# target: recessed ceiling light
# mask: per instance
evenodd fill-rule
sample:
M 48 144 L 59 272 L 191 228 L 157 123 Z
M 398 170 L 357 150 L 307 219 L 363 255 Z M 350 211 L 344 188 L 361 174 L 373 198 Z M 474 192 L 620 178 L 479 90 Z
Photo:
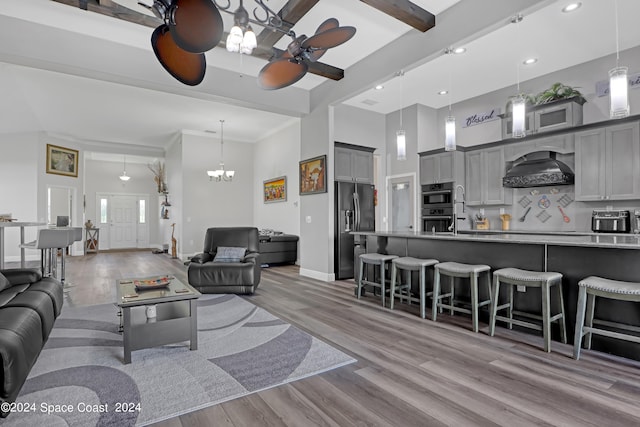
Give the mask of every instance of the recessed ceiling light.
M 525 65 L 530 65 L 534 64 L 539 60 L 536 58 L 529 58 L 523 61 L 524 66 Z
M 442 90 L 436 93 L 439 95 L 444 95 L 448 94 L 448 91 L 446 90 Z
M 452 48 L 454 47 L 448 47 L 450 48 L 446 48 L 444 51 L 445 54 L 461 54 L 465 52 L 466 52 L 466 48 L 462 47 Z
M 581 7 L 581 2 L 575 2 L 565 6 L 562 10 L 562 12 L 568 13 L 576 10 Z
M 375 90 L 380 90 L 384 89 L 384 86 L 382 85 L 376 85 L 375 88 Z

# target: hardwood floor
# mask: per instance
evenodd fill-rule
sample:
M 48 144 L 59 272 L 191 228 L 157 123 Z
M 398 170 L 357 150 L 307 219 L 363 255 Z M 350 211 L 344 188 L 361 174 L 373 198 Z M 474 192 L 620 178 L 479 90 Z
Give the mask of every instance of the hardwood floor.
M 560 426 L 640 426 L 640 362 L 585 350 L 579 362 L 571 359 L 572 347 L 553 341 L 550 355 L 542 351 L 543 337 L 498 327 L 494 338 L 487 336 L 488 326 L 482 323 L 479 334 L 472 333 L 470 317 L 441 314 L 437 323 L 419 318 L 417 305 L 397 304 L 394 311 L 380 307 L 380 300 L 369 293 L 361 300 L 355 299 L 353 281 L 322 282 L 299 276 L 297 266 L 263 268 L 262 282 L 256 293 L 245 299 L 353 356 L 358 362 L 338 369 L 191 413 L 157 424 L 164 427 L 187 426 L 405 426 Z M 171 273 L 186 281 L 186 268 L 180 261 L 146 252 L 103 253 L 67 259 L 67 278 L 74 286 L 66 294 L 67 304 L 82 305 L 112 302 L 115 298 L 114 280 L 123 277 Z

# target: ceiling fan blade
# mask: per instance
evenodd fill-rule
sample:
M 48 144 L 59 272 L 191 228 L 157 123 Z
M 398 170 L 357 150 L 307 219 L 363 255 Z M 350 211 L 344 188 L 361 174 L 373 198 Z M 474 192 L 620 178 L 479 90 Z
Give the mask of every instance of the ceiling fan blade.
M 170 33 L 167 25 L 163 24 L 156 28 L 152 34 L 151 42 L 155 55 L 165 70 L 175 78 L 184 84 L 194 86 L 202 82 L 206 69 L 206 61 L 204 53 L 191 53 L 183 50 L 177 46 Z
M 318 61 L 327 51 L 327 49 L 321 49 L 317 50 L 314 50 L 307 55 L 309 61 L 314 62 Z
M 268 90 L 273 90 L 282 88 L 293 84 L 300 80 L 307 72 L 308 68 L 307 64 L 303 62 L 299 63 L 288 59 L 279 59 L 269 63 L 264 67 L 263 67 L 258 76 L 258 83 L 261 88 Z
M 356 32 L 356 27 L 347 26 L 345 27 L 341 27 L 330 29 L 319 34 L 317 34 L 305 40 L 302 44 L 302 48 L 326 49 L 332 48 L 344 43 L 353 37 Z
M 325 20 L 318 28 L 315 33 L 316 34 L 317 34 L 321 33 L 330 29 L 337 28 L 339 27 L 339 23 L 337 19 L 335 18 L 330 18 L 326 20 Z
M 188 52 L 195 53 L 201 53 L 209 50 L 216 46 L 222 38 L 224 31 L 223 21 L 220 13 L 217 8 L 211 0 L 174 0 L 168 12 L 169 18 L 169 27 L 176 44 L 182 49 Z

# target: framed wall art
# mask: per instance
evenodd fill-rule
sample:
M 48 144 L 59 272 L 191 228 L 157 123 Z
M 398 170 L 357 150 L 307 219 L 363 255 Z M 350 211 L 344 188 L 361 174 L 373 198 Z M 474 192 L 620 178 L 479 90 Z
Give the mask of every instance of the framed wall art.
M 286 176 L 283 176 L 263 181 L 263 191 L 264 203 L 269 203 L 286 201 L 287 197 Z
M 300 189 L 300 195 L 323 193 L 327 191 L 326 174 L 326 155 L 316 157 L 299 162 L 299 173 L 300 177 L 299 181 Z
M 71 149 L 53 145 L 47 143 L 46 168 L 46 173 L 62 175 L 72 177 L 78 177 L 78 151 Z

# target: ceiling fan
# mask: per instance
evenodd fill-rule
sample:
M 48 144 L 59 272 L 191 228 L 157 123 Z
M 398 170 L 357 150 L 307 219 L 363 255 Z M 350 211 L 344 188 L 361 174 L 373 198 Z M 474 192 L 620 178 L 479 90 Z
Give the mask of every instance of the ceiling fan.
M 202 82 L 206 69 L 206 60 L 203 52 L 210 50 L 218 44 L 222 38 L 224 31 L 222 18 L 218 9 L 211 0 L 153 0 L 152 6 L 139 2 L 138 4 L 148 9 L 165 22 L 154 30 L 151 41 L 154 52 L 161 65 L 175 78 L 184 84 L 194 86 Z
M 320 25 L 313 36 L 300 35 L 298 38 L 292 30 L 287 33 L 293 40 L 279 57 L 273 59 L 259 72 L 258 83 L 261 88 L 269 90 L 279 89 L 293 84 L 302 78 L 307 72 L 309 68 L 308 63 L 316 62 L 329 49 L 340 45 L 351 39 L 356 34 L 356 28 L 351 26 L 340 27 L 337 19 L 329 18 Z

